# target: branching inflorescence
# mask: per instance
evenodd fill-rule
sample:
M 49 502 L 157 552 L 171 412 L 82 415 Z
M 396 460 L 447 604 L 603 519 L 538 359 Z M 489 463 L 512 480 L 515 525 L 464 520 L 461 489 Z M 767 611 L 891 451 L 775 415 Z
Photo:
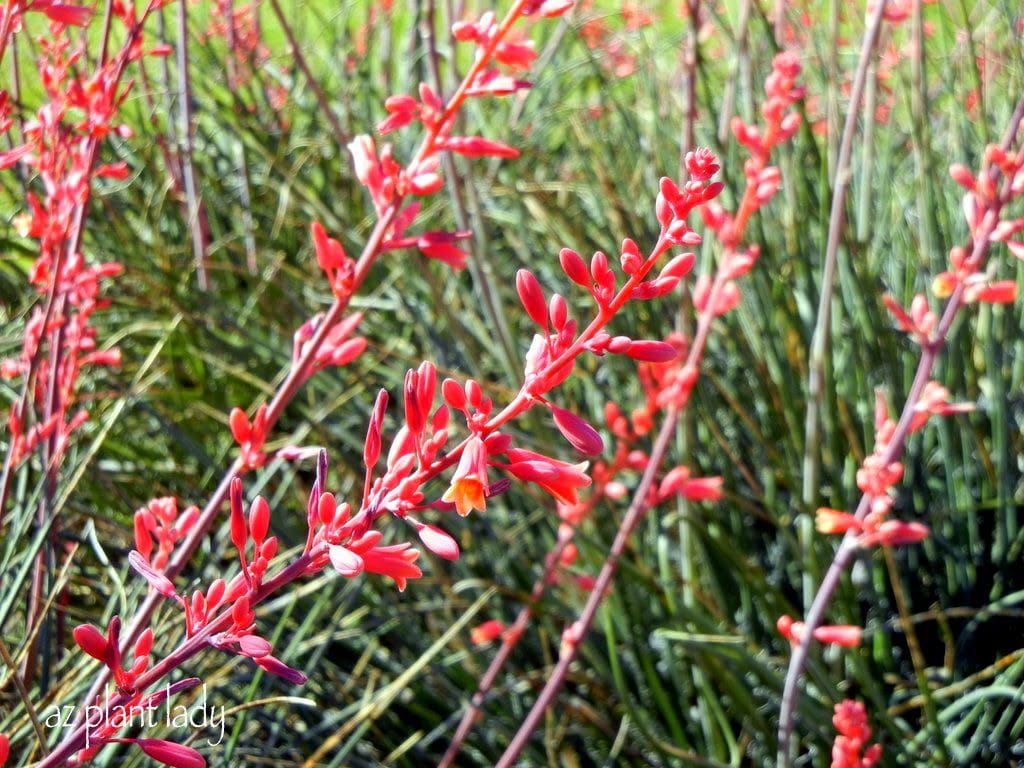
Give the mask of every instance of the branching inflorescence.
M 948 390 L 932 378 L 937 359 L 945 345 L 954 321 L 965 308 L 977 302 L 1008 303 L 1016 301 L 1016 282 L 996 279 L 986 263 L 993 244 L 1005 243 L 1012 254 L 1024 260 L 1024 245 L 1014 239 L 1024 228 L 1024 218 L 1007 216 L 1006 207 L 1024 194 L 1024 151 L 1017 145 L 1024 104 L 1021 100 L 1012 116 L 1002 146 L 989 146 L 977 176 L 959 163 L 950 167 L 952 179 L 967 191 L 962 204 L 970 235 L 969 245 L 950 249 L 948 270 L 935 277 L 931 292 L 946 304 L 936 311 L 923 293 L 915 296 L 908 310 L 888 295 L 883 300 L 899 326 L 921 350 L 917 370 L 898 419 L 891 417 L 883 394 L 877 393 L 875 411 L 875 446 L 855 476 L 862 495 L 853 513 L 824 507 L 817 511 L 817 527 L 820 532 L 844 535 L 803 623 L 781 617 L 778 628 L 794 645 L 787 674 L 780 713 L 778 765 L 790 765 L 794 716 L 800 681 L 813 640 L 853 647 L 860 643 L 861 631 L 857 626 L 821 626 L 842 576 L 858 552 L 871 547 L 907 545 L 920 542 L 929 536 L 929 527 L 921 521 L 902 521 L 891 517 L 896 488 L 903 475 L 902 457 L 909 436 L 923 428 L 931 416 L 945 416 L 971 410 L 971 405 L 950 403 Z
M 744 165 L 744 189 L 735 212 L 729 213 L 712 199 L 698 209 L 723 248 L 714 272 L 702 274 L 695 284 L 693 301 L 697 316 L 696 329 L 682 356 L 671 367 L 660 371 L 654 396 L 639 424 L 649 430 L 653 410 L 666 412 L 631 502 L 579 618 L 564 631 L 559 659 L 539 696 L 497 765 L 506 768 L 514 764 L 560 689 L 613 578 L 631 533 L 654 503 L 678 494 L 713 501 L 721 492 L 718 478 L 703 478 L 692 486 L 689 468 L 677 467 L 661 475 L 669 440 L 699 378 L 700 367 L 714 320 L 737 308 L 742 296 L 736 280 L 751 271 L 760 256 L 757 246 L 742 246 L 749 218 L 766 204 L 780 188 L 781 176 L 777 168 L 769 164 L 771 152 L 794 135 L 801 122 L 793 106 L 804 94 L 796 82 L 800 69 L 799 61 L 790 53 L 776 55 L 772 71 L 765 83 L 765 99 L 761 108 L 763 126 L 749 125 L 740 118 L 732 120 L 733 135 L 751 154 Z M 663 177 L 655 211 L 662 228 L 673 226 L 670 214 L 689 191 L 689 184 L 681 189 Z M 687 154 L 684 162 L 693 180 L 710 179 L 719 169 L 715 156 L 704 148 Z
M 626 237 L 612 258 L 600 250 L 587 259 L 568 247 L 557 254 L 561 271 L 590 301 L 587 317 L 573 318 L 565 294 L 548 291 L 527 268 L 516 272 L 517 297 L 536 331 L 525 350 L 522 384 L 507 402 L 497 404 L 479 380 L 442 378 L 430 360 L 407 372 L 399 397 L 380 389 L 371 409 L 363 449 L 362 491 L 348 499 L 331 491 L 326 450 L 291 444 L 271 454 L 276 423 L 302 386 L 319 370 L 354 363 L 368 346 L 358 332 L 363 315 L 349 309 L 378 259 L 408 249 L 458 270 L 466 266 L 469 232 L 423 229 L 422 202 L 443 190 L 442 152 L 473 158 L 516 159 L 520 151 L 504 141 L 455 131 L 468 99 L 511 96 L 531 87 L 523 75 L 536 59 L 535 45 L 514 27 L 522 18 L 559 17 L 573 6 L 572 0 L 516 0 L 502 19 L 491 13 L 453 24 L 451 40 L 474 46 L 473 63 L 447 99 L 437 84 L 386 99 L 379 136 L 419 125 L 423 141 L 404 164 L 391 145 L 362 134 L 347 142 L 355 177 L 368 192 L 376 222 L 356 259 L 318 223 L 311 224 L 312 249 L 334 301 L 295 330 L 286 374 L 270 401 L 232 410 L 226 420 L 239 452 L 204 507 L 184 506 L 174 497 L 155 498 L 134 513 L 134 548 L 126 559 L 150 589 L 132 618 L 77 626 L 72 635 L 80 651 L 101 665 L 83 703 L 106 714 L 99 723 L 80 719 L 48 754 L 40 732 L 41 768 L 84 765 L 110 744 L 131 745 L 158 762 L 178 768 L 204 767 L 205 758 L 189 745 L 135 736 L 115 713 L 149 709 L 202 683 L 197 677 L 168 681 L 199 655 L 212 650 L 234 655 L 294 685 L 306 683 L 306 673 L 280 659 L 257 625 L 257 606 L 297 581 L 332 571 L 346 579 L 372 574 L 390 578 L 400 591 L 422 576 L 421 548 L 449 562 L 461 557 L 452 526 L 519 482 L 533 485 L 552 499 L 559 515 L 558 535 L 535 586 L 511 628 L 494 619 L 474 630 L 474 643 L 502 638 L 501 648 L 477 686 L 441 764 L 452 764 L 505 660 L 523 634 L 545 589 L 575 565 L 577 528 L 601 502 L 626 499 L 628 474 L 641 475 L 598 576 L 573 575 L 588 597 L 579 617 L 567 626 L 549 679 L 497 764 L 513 766 L 554 702 L 608 591 L 632 533 L 648 511 L 672 498 L 711 502 L 723 498 L 724 479 L 665 464 L 669 443 L 695 389 L 713 325 L 743 300 L 738 281 L 759 262 L 759 247 L 746 243 L 748 223 L 778 192 L 782 176 L 770 156 L 799 129 L 800 63 L 792 52 L 776 55 L 756 125 L 734 117 L 732 134 L 747 153 L 741 193 L 733 211 L 720 204 L 719 160 L 706 148 L 683 152 L 685 180 L 661 179 L 652 212 L 659 234 L 647 248 Z M 125 71 L 145 54 L 167 55 L 168 46 L 142 49 L 142 25 L 168 0 L 153 0 L 137 15 L 132 4 L 107 3 L 96 69 L 70 31 L 91 23 L 92 10 L 62 3 L 7 1 L 0 17 L 0 61 L 25 12 L 46 15 L 51 35 L 40 42 L 40 69 L 46 104 L 21 126 L 21 140 L 0 154 L 0 169 L 20 166 L 28 176 L 27 212 L 16 219 L 18 233 L 40 244 L 28 281 L 42 299 L 27 317 L 21 353 L 0 365 L 0 375 L 23 385 L 7 419 L 10 437 L 0 488 L 1 520 L 13 473 L 36 453 L 46 481 L 35 525 L 49 532 L 60 465 L 73 433 L 89 418 L 76 404 L 81 372 L 91 365 L 119 365 L 119 351 L 101 344 L 91 320 L 104 305 L 99 284 L 123 270 L 117 262 L 91 263 L 82 252 L 83 227 L 95 180 L 128 178 L 127 165 L 98 161 L 106 139 L 131 135 L 115 118 L 130 89 Z M 1024 152 L 1014 148 L 1024 110 L 1020 103 L 1002 147 L 990 147 L 978 175 L 955 165 L 950 174 L 963 189 L 970 244 L 951 250 L 949 268 L 931 284 L 941 312 L 922 294 L 906 310 L 888 296 L 883 302 L 922 353 L 900 417 L 894 419 L 881 392 L 875 400 L 875 447 L 856 473 L 861 499 L 854 511 L 818 509 L 817 530 L 844 536 L 804 621 L 782 615 L 776 626 L 793 647 L 780 712 L 779 765 L 788 765 L 799 683 L 813 641 L 855 648 L 863 639 L 861 626 L 822 624 L 831 599 L 854 555 L 866 548 L 918 543 L 930 535 L 927 524 L 892 517 L 905 442 L 933 416 L 967 412 L 932 375 L 957 313 L 972 302 L 1006 303 L 1016 300 L 1016 285 L 985 268 L 991 244 L 1002 243 L 1024 260 L 1024 219 L 1006 216 L 1007 203 L 1024 193 Z M 645 402 L 628 417 L 611 401 L 603 414 L 616 448 L 607 458 L 602 434 L 561 399 L 558 390 L 587 356 L 622 355 L 638 362 Z M 316 462 L 315 479 L 305 509 L 305 543 L 288 550 L 273 533 L 274 513 L 264 496 L 246 502 L 242 478 L 273 459 Z M 693 227 L 694 213 L 717 240 L 716 255 L 692 285 L 693 331 L 650 340 L 616 333 L 615 321 L 629 304 L 668 298 L 695 268 L 702 237 Z M 880 759 L 863 704 L 848 699 L 835 707 L 832 766 L 869 768 Z M 185 592 L 178 578 L 225 508 L 238 571 Z M 231 48 L 231 81 L 247 78 L 262 49 L 250 6 L 239 16 L 220 3 Z M 574 460 L 543 452 L 510 427 L 534 408 L 546 412 Z M 179 639 L 156 648 L 150 618 L 162 600 L 180 610 Z M 38 621 L 49 562 L 37 557 L 28 624 Z M 9 94 L 0 90 L 0 131 L 14 133 Z M 123 46 L 109 57 L 111 24 L 116 18 L 126 29 Z M 316 97 L 340 139 L 342 132 L 321 88 Z M 10 757 L 9 740 L 0 734 L 0 766 Z
M 229 582 L 219 580 L 189 596 L 178 594 L 173 583 L 175 560 L 189 555 L 189 539 L 208 525 L 209 513 L 189 508 L 178 518 L 173 500 L 158 500 L 136 514 L 137 549 L 128 560 L 158 595 L 178 602 L 184 614 L 185 639 L 158 663 L 150 665 L 151 633 L 125 637 L 116 616 L 104 633 L 86 624 L 76 630 L 75 639 L 86 653 L 102 661 L 116 688 L 103 703 L 123 708 L 143 705 L 153 684 L 209 646 L 244 655 L 266 670 L 298 683 L 305 677 L 273 657 L 269 644 L 255 633 L 253 609 L 263 598 L 294 580 L 330 566 L 346 578 L 365 572 L 390 576 L 403 589 L 408 579 L 419 577 L 418 552 L 409 542 L 385 545 L 375 523 L 384 515 L 399 518 L 413 527 L 424 547 L 450 560 L 459 555 L 453 537 L 419 518 L 429 510 L 484 511 L 487 498 L 501 492 L 508 483 L 488 478 L 493 469 L 539 486 L 562 503 L 575 504 L 577 490 L 591 483 L 583 464 L 571 464 L 516 445 L 500 428 L 537 405 L 548 409 L 559 432 L 582 454 L 600 453 L 603 439 L 585 420 L 548 399 L 550 392 L 572 372 L 575 359 L 585 353 L 620 353 L 642 361 L 663 362 L 677 355 L 672 344 L 610 335 L 604 328 L 627 302 L 652 299 L 670 292 L 693 266 L 693 253 L 678 255 L 650 277 L 658 262 L 672 247 L 700 242 L 685 219 L 720 192 L 721 184 L 709 181 L 717 167 L 709 154 L 696 154 L 690 168 L 692 179 L 682 190 L 665 179 L 658 211 L 663 231 L 646 257 L 632 241 L 625 242 L 620 262 L 626 278 L 621 285 L 605 254 L 596 253 L 589 266 L 575 252 L 564 250 L 560 259 L 569 277 L 592 293 L 597 314 L 581 331 L 568 314 L 567 302 L 557 293 L 548 301 L 534 275 L 521 270 L 516 281 L 523 307 L 540 328 L 524 363 L 526 380 L 517 396 L 497 413 L 477 382 L 446 380 L 440 385 L 442 403 L 437 405 L 438 380 L 430 362 L 407 374 L 404 391 L 404 424 L 394 436 L 380 472 L 387 393 L 382 390 L 374 406 L 364 448 L 366 479 L 358 506 L 339 501 L 327 491 L 326 454 L 320 453 L 316 482 L 308 506 L 308 538 L 300 557 L 268 576 L 278 540 L 269 535 L 270 509 L 261 497 L 244 514 L 240 472 L 263 465 L 266 436 L 281 406 L 282 394 L 250 420 L 238 409 L 230 417 L 232 432 L 243 450 L 228 485 L 231 540 L 239 552 L 240 573 Z M 382 134 L 417 120 L 426 128 L 426 138 L 408 166 L 398 165 L 386 144 L 379 153 L 369 137 L 358 137 L 350 145 L 358 178 L 368 189 L 380 219 L 360 260 L 349 260 L 340 245 L 314 224 L 314 247 L 337 300 L 331 311 L 298 330 L 291 375 L 281 391 L 295 390 L 318 366 L 349 363 L 362 349 L 362 340 L 350 338 L 359 317 L 336 322 L 378 254 L 410 246 L 459 268 L 463 257 L 455 244 L 465 233 L 406 234 L 419 212 L 419 203 L 403 204 L 408 195 L 426 196 L 441 189 L 436 153 L 449 151 L 470 156 L 514 157 L 512 147 L 480 137 L 451 136 L 456 111 L 468 96 L 512 94 L 528 84 L 487 67 L 492 60 L 518 67 L 532 59 L 530 44 L 504 38 L 520 14 L 558 15 L 569 8 L 568 2 L 519 2 L 499 24 L 490 14 L 454 30 L 456 38 L 475 42 L 479 50 L 469 74 L 446 105 L 425 85 L 418 100 L 394 96 L 385 104 L 391 116 L 380 127 Z M 116 723 L 81 724 L 40 765 L 75 764 L 89 760 L 105 743 L 131 741 L 118 737 Z M 203 758 L 186 746 L 139 741 L 132 741 L 146 752 L 161 751 L 169 765 L 194 765 Z M 468 436 L 449 447 L 449 420 L 454 412 L 462 415 Z M 426 491 L 428 482 L 455 467 L 442 497 L 431 500 Z M 136 640 L 126 667 L 125 645 Z
M 132 129 L 118 121 L 118 111 L 132 88 L 126 77 L 127 68 L 145 55 L 165 55 L 165 48 L 143 49 L 142 29 L 147 17 L 162 4 L 154 0 L 138 11 L 134 4 L 108 4 L 103 20 L 99 55 L 89 59 L 83 30 L 95 16 L 92 8 L 65 3 L 8 1 L 0 9 L 0 61 L 27 21 L 45 19 L 46 34 L 39 36 L 37 60 L 42 102 L 32 113 L 6 90 L 0 90 L 0 132 L 5 133 L 12 148 L 0 153 L 0 169 L 19 169 L 25 194 L 25 210 L 14 218 L 15 233 L 33 243 L 34 257 L 26 279 L 37 299 L 25 320 L 19 356 L 0 361 L 0 378 L 21 382 L 6 419 L 8 436 L 0 483 L 0 521 L 4 520 L 14 475 L 24 466 L 42 478 L 42 491 L 32 521 L 46 538 L 34 559 L 26 621 L 31 630 L 21 674 L 30 681 L 36 665 L 36 630 L 45 618 L 43 607 L 56 559 L 58 476 L 73 435 L 90 417 L 79 401 L 83 372 L 98 366 L 120 366 L 120 350 L 100 341 L 93 317 L 110 303 L 101 296 L 101 283 L 122 273 L 122 265 L 115 261 L 97 262 L 87 254 L 82 242 L 92 192 L 106 180 L 124 181 L 130 173 L 125 162 L 101 163 L 101 148 L 109 138 L 129 138 Z M 116 24 L 124 29 L 120 48 L 109 54 Z M 24 529 L 30 518 L 26 515 L 17 525 Z

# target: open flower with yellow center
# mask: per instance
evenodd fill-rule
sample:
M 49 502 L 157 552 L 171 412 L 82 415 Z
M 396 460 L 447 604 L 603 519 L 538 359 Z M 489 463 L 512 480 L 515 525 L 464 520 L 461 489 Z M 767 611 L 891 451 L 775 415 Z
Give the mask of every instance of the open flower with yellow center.
M 442 497 L 442 501 L 454 503 L 459 516 L 466 516 L 474 509 L 486 511 L 486 497 L 488 489 L 487 476 L 487 452 L 483 442 L 479 437 L 472 437 L 464 450 L 450 486 Z

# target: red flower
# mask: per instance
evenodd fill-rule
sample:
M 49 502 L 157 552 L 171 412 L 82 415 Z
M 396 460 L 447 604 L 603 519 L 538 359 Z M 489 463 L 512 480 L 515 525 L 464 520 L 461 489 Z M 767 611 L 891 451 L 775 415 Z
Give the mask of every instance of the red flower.
M 486 512 L 486 497 L 488 489 L 487 474 L 487 452 L 483 441 L 475 435 L 468 442 L 463 452 L 449 488 L 442 497 L 442 501 L 454 503 L 459 516 L 466 516 L 474 509 Z
M 493 619 L 487 621 L 471 630 L 470 637 L 471 642 L 475 645 L 481 645 L 489 643 L 501 636 L 506 629 L 505 624 L 499 620 Z
M 507 454 L 512 463 L 498 466 L 518 478 L 538 485 L 561 504 L 571 506 L 576 505 L 578 501 L 577 490 L 591 484 L 591 478 L 586 474 L 587 462 L 576 464 L 560 461 L 525 449 L 508 449 Z
M 872 768 L 880 759 L 882 750 L 879 744 L 867 746 L 872 733 L 867 721 L 867 717 L 863 704 L 854 700 L 845 700 L 835 705 L 833 723 L 838 732 L 833 745 L 831 768 Z
M 822 625 L 815 629 L 813 635 L 814 639 L 824 644 L 838 645 L 844 647 L 856 647 L 860 645 L 863 633 L 862 628 L 854 625 Z M 801 642 L 806 628 L 804 622 L 795 622 L 790 616 L 784 615 L 777 620 L 777 629 L 781 635 L 794 644 Z

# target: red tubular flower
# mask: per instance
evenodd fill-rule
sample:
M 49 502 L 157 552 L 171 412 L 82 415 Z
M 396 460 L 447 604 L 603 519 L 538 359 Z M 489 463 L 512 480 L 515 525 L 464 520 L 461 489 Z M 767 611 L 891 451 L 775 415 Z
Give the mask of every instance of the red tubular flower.
M 461 231 L 457 232 L 424 232 L 415 241 L 416 247 L 427 257 L 444 263 L 457 270 L 465 268 L 468 254 L 454 244 L 457 242 L 469 238 L 472 233 Z
M 404 591 L 408 580 L 422 577 L 422 570 L 414 564 L 419 555 L 419 551 L 413 548 L 407 543 L 393 545 L 381 547 L 375 546 L 363 552 L 362 556 L 365 572 L 387 576 L 394 580 L 399 590 Z
M 858 647 L 862 641 L 863 629 L 854 625 L 822 625 L 815 629 L 813 636 L 818 642 L 846 647 Z M 794 644 L 801 642 L 806 628 L 804 622 L 797 622 L 787 615 L 779 617 L 776 625 L 777 629 L 782 636 Z
M 578 501 L 577 490 L 591 484 L 591 479 L 586 473 L 587 463 L 571 464 L 523 449 L 509 449 L 507 453 L 511 463 L 507 465 L 499 465 L 503 469 L 519 479 L 537 484 L 557 501 L 565 505 L 575 505 Z
M 670 496 L 678 494 L 690 501 L 716 501 L 720 499 L 722 494 L 721 489 L 723 482 L 721 477 L 701 478 L 692 478 L 688 467 L 680 466 L 672 469 L 665 475 L 658 487 L 656 495 L 658 499 L 664 499 Z
M 263 452 L 263 446 L 267 438 L 267 426 L 266 421 L 267 405 L 260 405 L 251 423 L 242 408 L 233 408 L 229 416 L 229 423 L 233 437 L 240 448 L 240 459 L 243 470 L 260 468 L 265 464 L 267 457 Z
M 897 520 L 885 520 L 875 529 L 861 535 L 859 542 L 862 547 L 879 546 L 897 546 L 918 543 L 930 536 L 930 530 L 927 525 L 917 522 L 905 522 Z
M 854 625 L 826 625 L 817 628 L 814 632 L 814 638 L 824 644 L 830 644 L 850 648 L 857 647 L 861 644 L 863 632 L 862 628 Z
M 270 654 L 254 659 L 255 663 L 265 671 L 276 676 L 286 680 L 294 685 L 304 685 L 307 681 L 307 676 L 302 672 L 287 665 L 275 657 Z
M 861 530 L 861 524 L 854 515 L 843 511 L 826 508 L 819 508 L 816 512 L 816 528 L 819 532 L 827 534 L 840 534 L 852 530 Z
M 92 8 L 78 6 L 57 2 L 53 0 L 33 0 L 24 7 L 29 11 L 38 11 L 43 13 L 52 21 L 58 24 L 83 27 L 87 26 L 93 14 Z
M 510 159 L 518 158 L 520 154 L 518 149 L 501 142 L 473 136 L 475 137 L 450 137 L 441 144 L 441 148 L 445 149 L 454 153 L 469 157 L 496 157 Z
M 479 437 L 472 437 L 464 450 L 450 486 L 442 497 L 442 501 L 454 503 L 459 516 L 467 516 L 474 508 L 482 512 L 486 511 L 487 479 L 487 452 L 483 442 Z
M 473 645 L 483 645 L 491 642 L 501 636 L 506 629 L 506 625 L 499 620 L 491 619 L 472 629 L 470 633 L 470 640 Z
M 1017 285 L 1015 281 L 1011 280 L 1005 280 L 992 283 L 979 288 L 971 293 L 971 299 L 986 303 L 996 303 L 1001 304 L 1014 303 L 1017 298 Z

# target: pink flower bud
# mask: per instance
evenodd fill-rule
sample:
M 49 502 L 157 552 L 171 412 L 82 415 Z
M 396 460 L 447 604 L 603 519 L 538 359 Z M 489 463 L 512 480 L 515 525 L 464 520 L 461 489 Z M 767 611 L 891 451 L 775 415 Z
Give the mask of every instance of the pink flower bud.
M 826 534 L 835 534 L 844 533 L 849 530 L 860 530 L 860 523 L 853 514 L 842 511 L 823 507 L 816 510 L 816 529 L 820 532 Z
M 689 252 L 678 255 L 669 261 L 661 271 L 659 275 L 659 279 L 668 277 L 683 278 L 692 271 L 696 258 L 694 254 Z
M 135 645 L 133 651 L 134 658 L 142 658 L 148 656 L 153 646 L 154 636 L 151 629 L 147 628 L 140 636 Z
M 853 625 L 827 625 L 816 628 L 813 635 L 818 642 L 852 648 L 861 645 L 863 631 L 861 627 Z
M 234 627 L 238 629 L 245 629 L 251 626 L 254 619 L 254 615 L 247 597 L 243 595 L 237 599 L 232 608 L 232 617 Z
M 583 419 L 569 411 L 550 404 L 556 425 L 564 437 L 579 451 L 588 455 L 597 455 L 603 452 L 604 446 L 601 436 Z
M 446 378 L 442 384 L 442 395 L 446 403 L 452 408 L 456 410 L 464 410 L 466 406 L 466 399 L 463 387 L 459 385 L 456 381 L 450 378 Z
M 627 238 L 623 241 L 620 259 L 620 263 L 623 270 L 627 275 L 633 275 L 641 265 L 643 260 L 637 245 L 632 239 Z
M 677 359 L 678 353 L 675 347 L 667 342 L 651 340 L 637 340 L 630 343 L 625 353 L 632 359 L 649 362 L 664 363 Z
M 918 522 L 905 522 L 897 520 L 887 520 L 881 524 L 875 532 L 862 535 L 859 541 L 861 545 L 865 547 L 878 545 L 887 546 L 898 546 L 919 543 L 928 537 L 930 533 L 928 526 Z
M 84 624 L 76 627 L 73 631 L 73 636 L 76 643 L 86 654 L 102 662 L 106 661 L 107 642 L 105 637 L 97 628 L 90 624 Z
M 554 293 L 549 302 L 549 316 L 552 325 L 556 330 L 560 330 L 564 328 L 568 319 L 568 310 L 566 301 L 560 294 Z
M 657 219 L 662 228 L 666 228 L 671 221 L 673 216 L 673 212 L 671 207 L 664 196 L 659 193 L 656 199 L 656 206 L 655 210 Z
M 330 493 L 324 493 L 320 495 L 317 504 L 317 514 L 318 518 L 323 525 L 329 526 L 335 518 L 337 508 L 335 496 Z
M 243 654 L 252 658 L 257 658 L 269 655 L 272 651 L 272 646 L 266 639 L 253 635 L 245 635 L 239 639 L 239 648 Z
M 442 148 L 469 157 L 482 157 L 486 156 L 513 159 L 520 156 L 519 150 L 503 143 L 481 137 L 452 137 L 443 142 Z
M 444 182 L 441 176 L 436 173 L 425 173 L 418 174 L 410 179 L 409 186 L 412 193 L 418 196 L 428 196 L 437 192 L 443 187 Z
M 332 565 L 339 574 L 347 578 L 354 577 L 363 571 L 364 565 L 362 557 L 340 545 L 336 545 L 329 548 L 329 557 Z
M 447 560 L 453 561 L 458 559 L 460 553 L 458 545 L 452 536 L 435 526 L 424 524 L 416 524 L 417 532 L 424 545 L 433 553 Z
M 226 589 L 226 585 L 223 579 L 216 579 L 210 586 L 207 592 L 207 602 L 209 606 L 214 607 L 219 605 L 224 596 Z
M 242 501 L 242 483 L 240 478 L 236 476 L 232 479 L 230 487 L 230 536 L 233 544 L 244 557 L 244 553 L 248 539 Z
M 204 768 L 207 764 L 205 758 L 193 748 L 158 739 L 137 739 L 133 742 L 149 757 L 172 768 Z
M 591 284 L 590 276 L 584 261 L 578 253 L 568 248 L 563 248 L 560 252 L 559 256 L 561 267 L 570 280 L 583 287 L 589 287 Z
M 262 543 L 265 539 L 269 528 L 270 512 L 268 504 L 262 496 L 257 496 L 250 506 L 249 517 L 249 530 L 253 540 L 258 543 Z
M 709 297 L 712 285 L 709 275 L 702 275 L 698 278 L 693 291 L 693 302 L 695 309 L 699 312 L 703 312 L 707 307 Z
M 546 18 L 554 18 L 560 16 L 569 10 L 573 4 L 573 0 L 546 0 L 541 3 L 539 11 L 540 15 Z
M 153 569 L 145 558 L 138 552 L 133 550 L 129 555 L 129 563 L 135 571 L 141 575 L 157 592 L 168 598 L 172 598 L 177 596 L 175 591 L 173 585 L 167 577 Z
M 547 306 L 541 286 L 534 275 L 529 270 L 521 269 L 516 274 L 516 285 L 519 297 L 527 313 L 534 322 L 539 326 L 546 329 L 548 325 Z
M 475 645 L 482 645 L 490 642 L 500 637 L 507 627 L 499 620 L 492 619 L 472 629 L 470 633 L 470 640 Z
M 975 177 L 967 167 L 961 164 L 952 164 L 949 168 L 949 172 L 952 179 L 966 190 L 972 192 L 976 191 L 977 185 Z
M 465 384 L 464 389 L 467 400 L 472 407 L 478 409 L 483 405 L 483 395 L 481 387 L 479 383 L 473 379 L 469 379 Z
M 241 444 L 247 442 L 251 436 L 251 427 L 248 419 L 245 413 L 242 409 L 236 407 L 230 412 L 229 423 L 232 433 L 236 443 Z
M 308 678 L 301 672 L 288 666 L 272 655 L 268 655 L 255 659 L 256 664 L 269 673 L 282 678 L 295 685 L 302 685 L 306 683 Z

